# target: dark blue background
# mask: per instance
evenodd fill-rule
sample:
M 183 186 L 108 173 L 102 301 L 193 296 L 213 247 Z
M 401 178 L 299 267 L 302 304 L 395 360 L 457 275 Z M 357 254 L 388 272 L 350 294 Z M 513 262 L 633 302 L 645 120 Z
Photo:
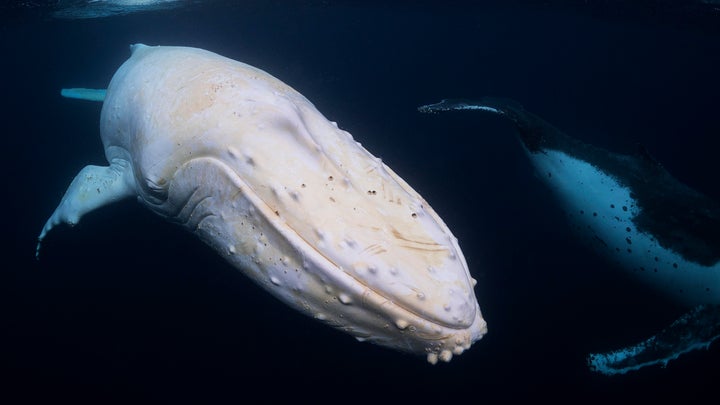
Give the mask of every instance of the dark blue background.
M 15 395 L 28 400 L 74 398 L 102 403 L 147 400 L 247 401 L 254 394 L 270 399 L 316 402 L 428 400 L 486 402 L 520 399 L 575 399 L 584 401 L 681 398 L 690 402 L 715 393 L 720 366 L 719 346 L 680 357 L 665 369 L 654 367 L 625 376 L 607 377 L 591 373 L 585 365 L 585 355 L 635 343 L 657 332 L 685 311 L 629 279 L 574 242 L 546 189 L 535 179 L 510 126 L 492 117 L 456 114 L 428 116 L 417 113 L 416 106 L 451 97 L 510 97 L 571 135 L 611 150 L 629 152 L 640 142 L 679 179 L 719 201 L 717 154 L 719 144 L 720 34 L 718 14 L 580 2 L 436 2 L 388 6 L 382 2 L 256 1 L 222 2 L 170 11 L 92 20 L 52 20 L 44 10 L 6 11 L 0 23 L 2 117 L 3 257 L 0 285 L 0 400 Z M 128 44 L 198 46 L 262 68 L 296 88 L 419 191 L 456 234 L 478 285 L 475 289 L 490 330 L 486 337 L 450 363 L 430 366 L 422 359 L 363 343 L 294 312 L 248 281 L 187 232 L 155 216 L 132 200 L 88 214 L 76 228 L 60 227 L 48 237 L 40 262 L 33 259 L 36 236 L 76 173 L 86 164 L 106 165 L 98 131 L 100 104 L 63 99 L 58 94 L 61 87 L 105 87 L 118 66 L 128 57 Z

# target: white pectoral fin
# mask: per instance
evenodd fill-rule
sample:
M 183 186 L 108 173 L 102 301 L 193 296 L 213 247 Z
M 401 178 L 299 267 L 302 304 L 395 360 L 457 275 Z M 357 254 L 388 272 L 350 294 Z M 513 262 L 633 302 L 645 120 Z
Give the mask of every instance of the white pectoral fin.
M 50 230 L 62 222 L 72 226 L 78 223 L 82 216 L 91 211 L 135 194 L 132 169 L 128 161 L 117 159 L 112 162 L 110 166 L 105 167 L 89 165 L 83 168 L 73 180 L 55 211 L 47 221 L 39 236 L 36 251 L 36 257 L 38 257 L 42 241 Z
M 61 89 L 61 96 L 68 98 L 79 99 L 93 101 L 104 101 L 106 94 L 106 89 L 99 89 L 77 88 L 68 88 L 66 89 Z
M 622 374 L 652 365 L 660 365 L 665 366 L 668 362 L 677 358 L 681 355 L 696 349 L 707 348 L 712 342 L 720 337 L 720 305 L 707 304 L 697 306 L 679 318 L 658 334 L 636 345 L 606 353 L 591 354 L 588 358 L 588 364 L 592 370 L 607 375 Z

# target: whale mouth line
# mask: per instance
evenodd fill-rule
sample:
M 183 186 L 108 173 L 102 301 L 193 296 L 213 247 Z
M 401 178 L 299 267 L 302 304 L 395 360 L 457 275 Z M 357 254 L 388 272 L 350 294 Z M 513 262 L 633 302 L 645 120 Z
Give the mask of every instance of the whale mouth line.
M 304 242 L 305 247 L 309 248 L 316 252 L 318 256 L 328 263 L 337 270 L 354 281 L 356 285 L 361 286 L 362 290 L 376 295 L 379 301 L 383 301 L 391 303 L 397 308 L 421 320 L 432 323 L 438 326 L 455 330 L 463 330 L 472 325 L 452 324 L 427 314 L 423 314 L 411 308 L 405 306 L 400 302 L 394 300 L 390 297 L 377 290 L 352 273 L 345 270 L 344 267 L 338 264 L 318 249 L 295 231 L 295 230 L 288 226 L 287 228 L 293 232 L 298 238 Z M 448 336 L 442 335 L 439 338 L 433 337 L 427 340 L 442 340 Z

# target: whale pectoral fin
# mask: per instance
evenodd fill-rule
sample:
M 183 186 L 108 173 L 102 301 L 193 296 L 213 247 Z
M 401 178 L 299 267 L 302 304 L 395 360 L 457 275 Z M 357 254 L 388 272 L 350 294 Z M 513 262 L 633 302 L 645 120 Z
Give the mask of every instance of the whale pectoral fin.
M 476 101 L 472 100 L 458 99 L 444 99 L 437 103 L 424 105 L 417 108 L 419 112 L 424 113 L 432 114 L 449 111 L 473 110 L 482 111 L 503 115 L 506 111 L 508 106 L 512 106 L 513 108 L 522 110 L 522 107 L 510 100 L 487 98 L 483 98 Z
M 106 89 L 99 89 L 77 88 L 68 88 L 66 89 L 61 89 L 61 96 L 68 98 L 79 99 L 91 101 L 104 101 L 106 94 Z
M 677 358 L 681 355 L 696 349 L 706 348 L 716 339 L 720 336 L 720 305 L 699 305 L 679 318 L 658 334 L 636 345 L 606 353 L 590 354 L 588 358 L 588 364 L 592 370 L 607 375 L 622 374 L 655 364 L 666 366 L 669 361 Z
M 41 243 L 50 230 L 60 223 L 66 223 L 72 226 L 78 223 L 83 215 L 98 208 L 135 194 L 131 165 L 126 161 L 118 159 L 112 162 L 110 166 L 105 167 L 89 165 L 82 169 L 78 175 L 74 178 L 55 211 L 47 221 L 39 235 L 36 250 L 36 257 L 39 257 Z

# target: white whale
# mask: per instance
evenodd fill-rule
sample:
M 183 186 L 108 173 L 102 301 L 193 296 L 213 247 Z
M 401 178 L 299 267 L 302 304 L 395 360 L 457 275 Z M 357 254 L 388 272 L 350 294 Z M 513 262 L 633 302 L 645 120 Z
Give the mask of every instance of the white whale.
M 86 166 L 75 178 L 39 236 L 41 242 L 58 223 L 76 224 L 85 213 L 126 197 L 135 197 L 151 210 L 193 232 L 239 270 L 291 307 L 358 338 L 399 350 L 425 355 L 431 363 L 462 353 L 487 332 L 473 288 L 474 283 L 455 237 L 428 204 L 401 178 L 321 114 L 304 96 L 264 71 L 198 48 L 152 46 L 132 45 L 132 55 L 115 73 L 105 95 L 103 91 L 65 90 L 65 96 L 103 100 L 100 131 L 109 167 Z
M 456 110 L 473 110 L 495 114 L 506 118 L 515 126 L 522 144 L 539 177 L 553 193 L 579 235 L 603 256 L 642 282 L 675 301 L 692 309 L 658 334 L 638 344 L 610 352 L 589 355 L 588 363 L 593 370 L 606 374 L 621 374 L 655 364 L 665 365 L 682 354 L 708 345 L 720 336 L 720 204 L 678 181 L 643 150 L 634 155 L 617 154 L 579 141 L 566 135 L 542 119 L 509 100 L 487 98 L 476 101 L 448 100 L 420 107 L 420 111 L 432 113 Z

